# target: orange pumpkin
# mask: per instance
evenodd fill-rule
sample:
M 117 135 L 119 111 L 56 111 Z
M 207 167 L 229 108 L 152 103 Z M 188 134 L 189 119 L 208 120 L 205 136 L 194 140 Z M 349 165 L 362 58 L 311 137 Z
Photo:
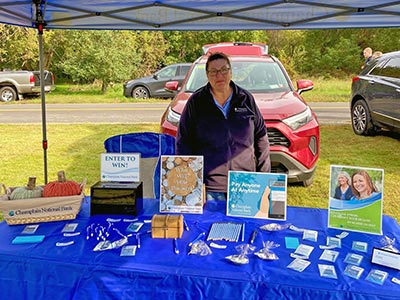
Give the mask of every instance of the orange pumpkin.
M 43 193 L 43 197 L 53 197 L 66 196 L 79 195 L 81 192 L 81 185 L 76 182 L 71 180 L 67 180 L 64 171 L 60 171 L 57 173 L 58 179 L 57 181 L 50 182 L 44 186 Z

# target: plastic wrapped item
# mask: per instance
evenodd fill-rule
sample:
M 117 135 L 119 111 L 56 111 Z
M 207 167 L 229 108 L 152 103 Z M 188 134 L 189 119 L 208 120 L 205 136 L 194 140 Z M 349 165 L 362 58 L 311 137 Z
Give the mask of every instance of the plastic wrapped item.
M 264 248 L 263 248 L 256 252 L 254 254 L 261 259 L 266 260 L 277 260 L 280 258 L 271 250 L 280 246 L 280 245 L 275 243 L 272 241 L 268 241 L 265 243 L 263 243 Z
M 250 254 L 255 251 L 255 246 L 253 246 L 249 244 L 242 244 L 235 247 L 235 249 L 241 254 L 235 255 L 231 255 L 226 257 L 228 260 L 236 264 L 242 265 L 243 264 L 248 264 L 249 262 L 248 254 Z
M 396 239 L 395 238 L 391 239 L 391 238 L 385 235 L 381 240 L 382 249 L 384 249 L 395 253 L 399 253 L 399 250 L 394 246 L 395 244 Z
M 335 267 L 332 265 L 318 264 L 318 266 L 319 272 L 321 277 L 331 278 L 334 279 L 338 279 Z
M 191 244 L 191 248 L 188 254 L 191 255 L 191 254 L 196 255 L 204 256 L 212 254 L 212 252 L 210 248 L 206 243 L 204 240 L 198 240 Z
M 93 250 L 94 251 L 101 251 L 115 249 L 119 248 L 124 245 L 128 243 L 128 238 L 126 237 L 124 237 L 120 239 L 113 242 L 107 241 L 109 240 L 101 241 L 97 244 Z
M 270 231 L 280 231 L 289 228 L 290 224 L 284 224 L 272 223 L 268 223 L 270 224 L 266 224 L 260 227 L 260 229 Z

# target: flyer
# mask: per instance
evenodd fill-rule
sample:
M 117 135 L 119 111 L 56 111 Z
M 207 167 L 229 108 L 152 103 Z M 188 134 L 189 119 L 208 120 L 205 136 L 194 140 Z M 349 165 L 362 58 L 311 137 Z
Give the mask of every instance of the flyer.
M 161 189 L 160 212 L 164 213 L 186 213 L 201 214 L 203 211 L 203 201 L 204 197 L 203 192 L 203 156 L 184 156 L 170 155 L 168 156 L 161 156 L 161 172 L 160 179 Z
M 287 202 L 287 174 L 253 172 L 235 171 L 229 171 L 228 177 L 227 206 L 227 216 L 233 216 L 266 219 L 282 220 L 286 220 Z
M 349 166 L 340 166 L 332 165 L 330 172 L 329 211 L 328 209 L 328 227 L 332 228 L 343 229 L 380 235 L 382 234 L 383 185 L 384 179 L 384 173 L 383 169 L 378 169 Z

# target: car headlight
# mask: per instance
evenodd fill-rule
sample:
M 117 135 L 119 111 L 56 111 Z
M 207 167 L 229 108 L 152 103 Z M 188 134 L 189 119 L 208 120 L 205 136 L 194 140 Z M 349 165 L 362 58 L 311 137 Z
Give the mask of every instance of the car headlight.
M 284 123 L 292 129 L 295 130 L 302 126 L 303 126 L 311 121 L 313 118 L 311 110 L 308 106 L 304 111 L 296 115 L 290 117 L 283 120 Z
M 168 122 L 177 127 L 180 120 L 180 114 L 177 113 L 172 110 L 170 106 L 168 109 L 167 117 L 166 118 Z

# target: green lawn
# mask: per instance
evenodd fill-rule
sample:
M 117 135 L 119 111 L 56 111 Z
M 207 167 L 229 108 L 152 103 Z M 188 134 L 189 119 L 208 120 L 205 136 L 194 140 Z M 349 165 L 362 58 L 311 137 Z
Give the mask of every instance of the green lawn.
M 400 198 L 400 193 L 397 185 L 400 181 L 400 152 L 398 151 L 399 141 L 394 137 L 388 136 L 362 137 L 354 134 L 350 126 L 321 126 L 321 152 L 315 177 L 314 184 L 307 188 L 299 186 L 288 186 L 288 204 L 292 206 L 327 208 L 329 188 L 329 170 L 331 164 L 379 168 L 384 169 L 385 188 L 384 193 L 384 213 L 394 217 L 400 221 L 400 207 L 397 202 Z M 89 194 L 90 186 L 100 179 L 100 154 L 104 152 L 103 141 L 107 138 L 114 135 L 132 132 L 147 131 L 158 131 L 158 124 L 107 125 L 103 124 L 99 125 L 87 124 L 73 125 L 47 124 L 48 131 L 47 135 L 49 148 L 47 152 L 49 181 L 56 180 L 56 173 L 60 170 L 65 170 L 67 178 L 78 181 L 87 178 L 86 194 Z M 17 186 L 26 185 L 29 176 L 37 176 L 37 184 L 43 184 L 43 151 L 41 147 L 42 133 L 41 125 L 0 125 L 2 157 L 0 167 L 0 182 L 8 186 Z
M 140 100 L 135 100 L 132 98 L 125 98 L 123 95 L 123 89 L 121 82 L 110 87 L 106 94 L 102 94 L 99 84 L 87 85 L 78 85 L 58 84 L 54 91 L 46 95 L 46 103 L 118 103 L 141 102 L 150 102 L 169 101 L 167 100 L 158 99 Z M 349 102 L 351 84 L 351 78 L 345 79 L 334 79 L 310 78 L 314 83 L 314 89 L 302 94 L 306 101 L 311 102 Z M 39 98 L 34 98 L 18 101 L 21 103 L 40 103 L 41 99 Z M 295 85 L 295 80 L 292 81 Z

